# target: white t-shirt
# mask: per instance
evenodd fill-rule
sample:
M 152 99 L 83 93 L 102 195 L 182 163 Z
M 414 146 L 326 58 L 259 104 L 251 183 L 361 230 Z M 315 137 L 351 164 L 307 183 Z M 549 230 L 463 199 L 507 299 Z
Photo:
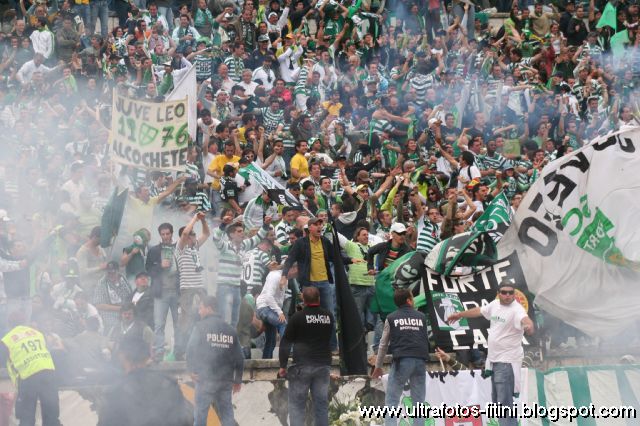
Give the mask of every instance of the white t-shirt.
M 480 212 L 480 213 L 484 212 L 484 206 L 482 202 L 477 200 L 474 200 L 473 203 L 476 207 L 476 213 Z
M 283 312 L 282 307 L 285 297 L 287 286 L 280 288 L 280 280 L 282 276 L 282 270 L 276 270 L 270 272 L 267 276 L 261 293 L 256 300 L 256 309 L 259 309 L 263 307 L 269 307 L 277 313 L 279 314 Z
M 524 332 L 521 322 L 527 315 L 525 310 L 520 303 L 515 300 L 510 305 L 502 305 L 498 298 L 487 305 L 481 307 L 481 313 L 490 322 L 487 361 L 492 362 L 515 363 L 521 362 L 524 354 L 522 344 L 522 340 Z
M 479 169 L 474 165 L 472 165 L 467 167 L 461 168 L 459 174 L 463 179 L 463 181 L 458 181 L 457 189 L 459 190 L 464 188 L 470 181 L 477 178 L 479 179 L 481 176 Z

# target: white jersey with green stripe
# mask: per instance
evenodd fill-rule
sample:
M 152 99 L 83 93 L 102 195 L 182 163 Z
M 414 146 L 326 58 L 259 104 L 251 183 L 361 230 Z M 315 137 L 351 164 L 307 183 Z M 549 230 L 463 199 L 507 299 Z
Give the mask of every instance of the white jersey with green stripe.
M 301 94 L 308 95 L 308 88 L 306 87 L 309 71 L 306 66 L 302 67 L 299 73 L 298 78 L 295 85 L 293 94 L 296 95 Z
M 440 242 L 440 225 L 431 222 L 428 218 L 423 216 L 419 221 L 418 226 L 418 237 L 416 249 L 419 252 L 427 254 L 434 248 L 436 244 Z
M 270 255 L 259 248 L 256 248 L 245 253 L 243 257 L 242 267 L 243 269 L 242 278 L 242 282 L 247 285 L 247 292 L 250 292 L 253 287 L 262 287 L 264 283 L 265 278 L 269 271 L 268 265 L 271 261 Z

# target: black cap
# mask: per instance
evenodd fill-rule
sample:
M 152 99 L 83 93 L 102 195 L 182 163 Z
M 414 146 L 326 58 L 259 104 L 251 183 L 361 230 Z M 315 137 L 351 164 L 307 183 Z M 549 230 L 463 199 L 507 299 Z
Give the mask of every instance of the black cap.
M 508 280 L 504 279 L 499 283 L 498 288 L 499 289 L 500 289 L 504 287 L 511 287 L 515 289 L 517 286 L 513 283 Z

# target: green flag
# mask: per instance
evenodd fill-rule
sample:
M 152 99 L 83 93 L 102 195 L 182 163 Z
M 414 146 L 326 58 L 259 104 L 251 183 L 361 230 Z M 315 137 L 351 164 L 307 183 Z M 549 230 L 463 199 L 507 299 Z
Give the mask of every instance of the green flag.
M 496 259 L 495 245 L 501 239 L 511 223 L 512 213 L 510 203 L 504 192 L 500 192 L 487 207 L 471 229 L 467 232 L 455 235 L 438 243 L 427 256 L 426 266 L 440 274 L 450 275 L 457 265 L 470 266 L 491 265 Z
M 375 285 L 375 294 L 370 304 L 370 311 L 385 314 L 389 314 L 397 309 L 393 298 L 394 290 L 394 286 L 396 283 L 396 272 L 400 266 L 413 257 L 413 255 L 416 253 L 412 251 L 395 260 L 390 264 L 376 276 Z M 419 273 L 417 270 L 416 273 L 417 279 L 419 279 Z
M 115 238 L 118 234 L 122 220 L 128 196 L 128 190 L 126 189 L 120 191 L 117 187 L 113 192 L 104 210 L 101 220 L 101 225 L 100 246 L 104 248 L 111 246 Z
M 614 58 L 618 58 L 624 55 L 625 49 L 625 44 L 630 42 L 628 35 L 628 31 L 626 29 L 619 32 L 612 36 L 610 40 L 611 49 L 613 54 Z
M 474 230 L 482 232 L 490 232 L 492 237 L 496 243 L 504 234 L 511 223 L 512 215 L 512 211 L 509 200 L 503 191 L 496 196 L 475 223 L 473 227 Z
M 604 10 L 595 28 L 600 28 L 608 26 L 616 30 L 617 26 L 616 9 L 609 1 L 606 5 Z

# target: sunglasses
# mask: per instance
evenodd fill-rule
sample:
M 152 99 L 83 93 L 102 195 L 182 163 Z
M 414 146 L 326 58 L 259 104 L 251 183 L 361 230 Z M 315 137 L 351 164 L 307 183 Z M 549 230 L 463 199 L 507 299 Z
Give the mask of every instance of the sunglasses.
M 500 290 L 500 294 L 503 295 L 512 295 L 516 292 L 513 290 Z

